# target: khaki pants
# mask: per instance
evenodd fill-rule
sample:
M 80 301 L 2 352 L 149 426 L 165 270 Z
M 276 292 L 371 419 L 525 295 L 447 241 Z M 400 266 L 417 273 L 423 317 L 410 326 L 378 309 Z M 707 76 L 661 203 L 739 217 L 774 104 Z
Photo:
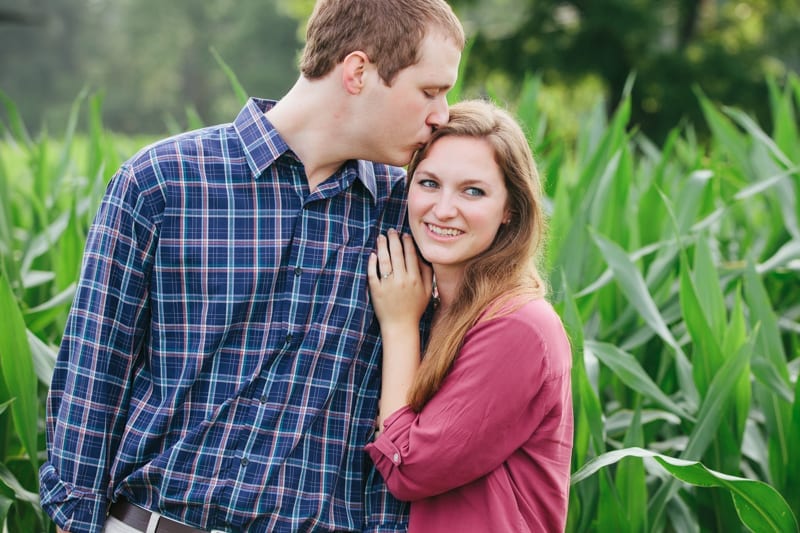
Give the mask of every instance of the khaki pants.
M 143 533 L 140 530 L 126 524 L 113 516 L 108 516 L 102 533 Z M 150 523 L 145 533 L 154 533 L 157 525 L 159 516 L 156 512 L 151 515 Z

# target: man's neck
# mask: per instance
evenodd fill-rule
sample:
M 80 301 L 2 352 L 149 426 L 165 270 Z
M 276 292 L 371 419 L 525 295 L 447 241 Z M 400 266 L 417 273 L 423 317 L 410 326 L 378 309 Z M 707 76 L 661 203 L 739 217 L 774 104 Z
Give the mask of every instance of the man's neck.
M 314 190 L 337 170 L 347 160 L 351 158 L 344 150 L 346 143 L 342 141 L 342 122 L 343 106 L 331 95 L 336 93 L 327 86 L 332 80 L 324 79 L 311 81 L 301 77 L 285 96 L 265 114 L 287 144 L 302 162 L 305 168 L 310 190 Z

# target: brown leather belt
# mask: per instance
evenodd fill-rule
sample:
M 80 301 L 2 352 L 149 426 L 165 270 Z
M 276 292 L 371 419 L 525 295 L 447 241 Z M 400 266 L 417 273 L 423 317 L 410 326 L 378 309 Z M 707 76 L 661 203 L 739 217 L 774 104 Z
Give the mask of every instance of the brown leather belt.
M 112 504 L 109 510 L 109 514 L 128 525 L 145 532 L 147 529 L 152 513 L 147 510 L 127 502 L 128 501 L 120 501 Z M 161 516 L 155 529 L 156 533 L 202 533 L 204 531 L 181 523 L 165 517 Z

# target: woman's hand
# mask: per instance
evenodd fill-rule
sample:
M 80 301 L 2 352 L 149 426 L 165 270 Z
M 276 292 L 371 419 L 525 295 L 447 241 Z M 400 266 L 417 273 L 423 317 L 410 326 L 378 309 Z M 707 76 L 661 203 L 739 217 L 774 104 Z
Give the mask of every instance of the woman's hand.
M 373 306 L 383 334 L 396 328 L 408 328 L 413 326 L 413 331 L 418 332 L 419 321 L 430 300 L 432 291 L 432 269 L 418 257 L 412 237 L 407 234 L 400 236 L 397 231 L 391 229 L 386 236 L 379 235 L 377 241 L 377 252 L 370 255 L 368 266 L 368 279 Z
M 412 237 L 406 234 L 401 237 L 395 230 L 389 230 L 387 236 L 380 235 L 377 240 L 377 252 L 370 256 L 368 264 L 368 278 L 373 307 L 380 324 L 383 351 L 381 396 L 379 402 L 378 431 L 383 431 L 385 419 L 407 404 L 408 391 L 412 385 L 420 363 L 420 348 L 419 321 L 430 300 L 432 291 L 432 269 L 418 258 Z

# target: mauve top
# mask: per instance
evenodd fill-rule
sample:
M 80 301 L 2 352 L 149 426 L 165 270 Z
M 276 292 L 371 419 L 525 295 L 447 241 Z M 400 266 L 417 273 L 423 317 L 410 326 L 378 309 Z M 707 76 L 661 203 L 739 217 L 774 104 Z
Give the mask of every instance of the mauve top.
M 571 367 L 570 345 L 558 315 L 544 299 L 528 301 L 510 314 L 479 321 L 467 334 L 461 351 L 440 389 L 418 414 L 405 406 L 386 419 L 383 432 L 365 448 L 397 499 L 411 501 L 409 532 L 552 532 L 564 530 L 567 510 L 573 430 L 570 371 Z

